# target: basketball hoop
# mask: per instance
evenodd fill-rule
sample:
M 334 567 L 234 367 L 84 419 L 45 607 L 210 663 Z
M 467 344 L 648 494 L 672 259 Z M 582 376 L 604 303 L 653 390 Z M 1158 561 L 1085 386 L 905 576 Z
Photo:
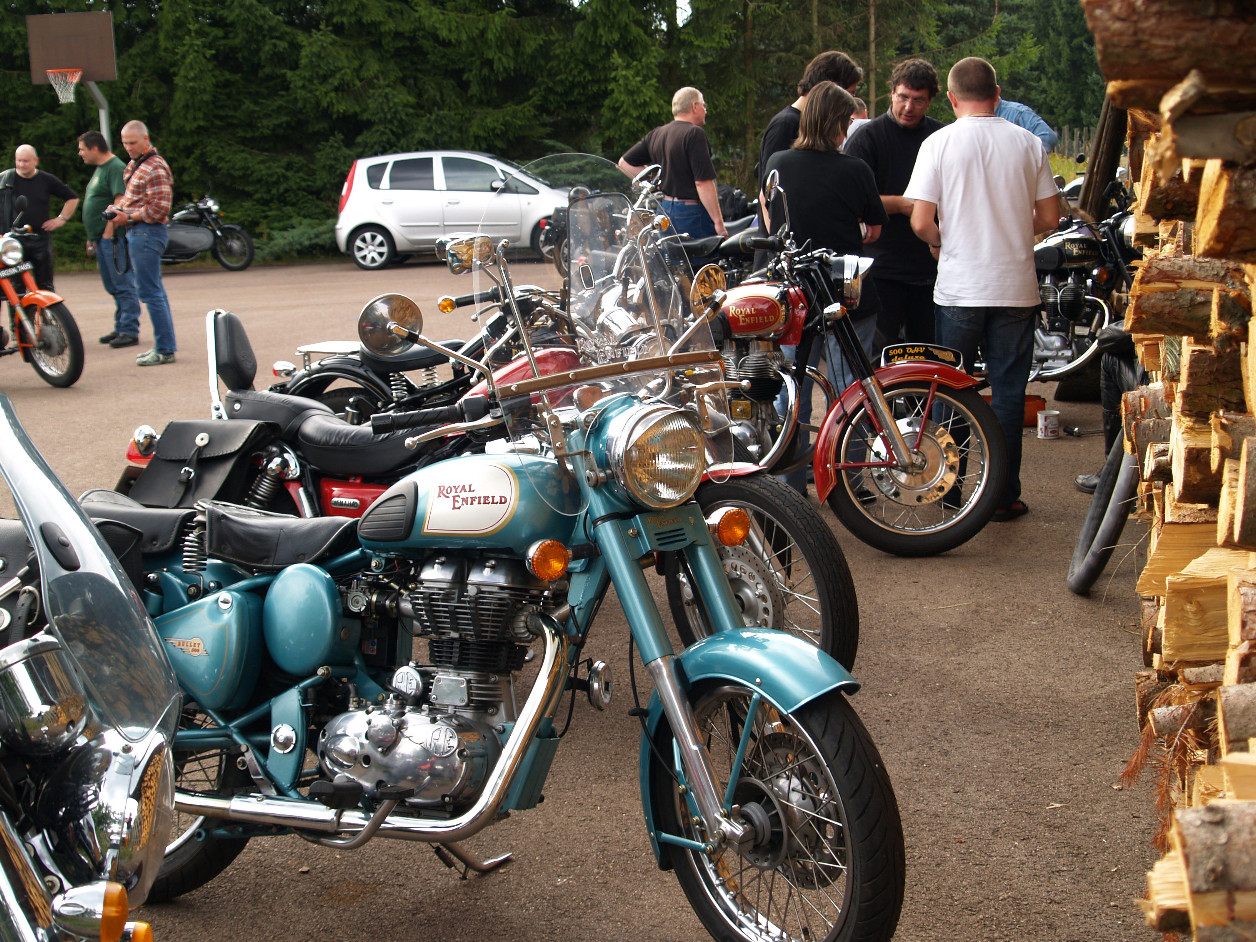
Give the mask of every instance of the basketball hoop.
M 71 103 L 74 99 L 75 87 L 82 77 L 82 69 L 47 69 L 46 73 L 50 83 L 54 89 L 61 104 Z

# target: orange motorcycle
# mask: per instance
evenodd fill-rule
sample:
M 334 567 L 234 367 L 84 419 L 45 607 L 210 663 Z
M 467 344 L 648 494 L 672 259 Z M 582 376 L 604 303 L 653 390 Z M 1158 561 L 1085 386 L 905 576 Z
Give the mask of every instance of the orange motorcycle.
M 16 213 L 12 229 L 0 239 L 0 284 L 9 308 L 8 327 L 0 321 L 0 356 L 18 355 L 32 366 L 40 377 L 55 387 L 69 387 L 78 380 L 83 370 L 84 350 L 80 332 L 70 312 L 58 294 L 38 288 L 33 273 L 33 264 L 27 258 L 27 246 L 41 235 L 28 226 L 19 223 L 26 206 L 25 197 L 20 196 L 13 202 Z

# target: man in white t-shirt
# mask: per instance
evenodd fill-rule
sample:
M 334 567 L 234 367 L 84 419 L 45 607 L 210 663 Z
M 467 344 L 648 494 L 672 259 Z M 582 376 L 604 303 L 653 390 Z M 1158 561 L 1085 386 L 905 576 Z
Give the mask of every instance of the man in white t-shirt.
M 922 144 L 904 197 L 915 200 L 910 222 L 915 233 L 928 244 L 939 262 L 934 292 L 936 342 L 960 350 L 970 370 L 979 345 L 985 354 L 993 407 L 1006 437 L 1009 463 L 1006 489 L 992 520 L 1007 521 L 1023 515 L 1029 509 L 1020 498 L 1020 470 L 1025 392 L 1032 360 L 1035 311 L 1040 301 L 1033 260 L 1034 236 L 1058 225 L 1057 191 L 1042 143 L 1030 132 L 994 115 L 1000 95 L 994 68 L 984 59 L 972 57 L 959 61 L 949 72 L 947 96 L 958 120 L 928 137 Z

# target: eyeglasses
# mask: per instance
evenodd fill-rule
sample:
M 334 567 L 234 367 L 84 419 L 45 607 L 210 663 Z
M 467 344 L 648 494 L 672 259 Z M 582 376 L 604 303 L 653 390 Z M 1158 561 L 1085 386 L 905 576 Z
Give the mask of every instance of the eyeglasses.
M 902 105 L 908 105 L 918 107 L 927 108 L 931 102 L 931 98 L 910 96 L 899 93 L 893 93 L 892 98 L 895 103 Z

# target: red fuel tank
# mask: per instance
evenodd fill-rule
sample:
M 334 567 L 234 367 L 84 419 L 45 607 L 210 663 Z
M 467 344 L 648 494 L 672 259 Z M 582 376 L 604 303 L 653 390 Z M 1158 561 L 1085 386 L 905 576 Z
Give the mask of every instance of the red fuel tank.
M 733 336 L 772 339 L 784 344 L 796 344 L 800 339 L 807 308 L 805 296 L 799 287 L 780 284 L 763 283 L 742 285 L 729 290 L 720 312 L 725 316 Z

